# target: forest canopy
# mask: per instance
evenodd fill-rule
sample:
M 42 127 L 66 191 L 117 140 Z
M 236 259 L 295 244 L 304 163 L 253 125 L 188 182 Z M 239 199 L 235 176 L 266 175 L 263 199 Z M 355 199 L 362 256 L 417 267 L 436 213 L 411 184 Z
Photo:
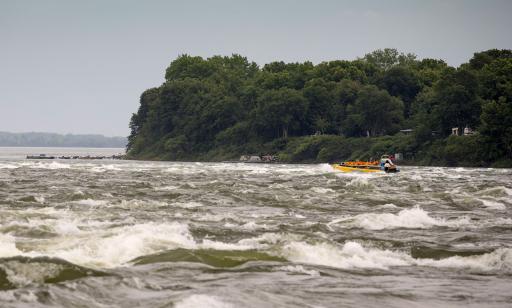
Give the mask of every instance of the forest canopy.
M 494 49 L 476 53 L 469 61 L 455 68 L 438 59 L 418 59 L 414 54 L 398 52 L 395 48 L 375 51 L 353 61 L 339 60 L 314 64 L 310 62 L 298 63 L 272 62 L 261 67 L 241 55 L 202 57 L 183 55 L 174 60 L 166 70 L 164 84 L 141 93 L 139 110 L 131 117 L 127 150 L 130 158 L 173 160 L 224 160 L 235 159 L 242 154 L 278 154 L 281 161 L 298 162 L 317 162 L 348 159 L 368 159 L 384 153 L 402 152 L 410 162 L 425 164 L 491 166 L 512 166 L 512 51 Z M 464 136 L 465 129 L 475 133 Z

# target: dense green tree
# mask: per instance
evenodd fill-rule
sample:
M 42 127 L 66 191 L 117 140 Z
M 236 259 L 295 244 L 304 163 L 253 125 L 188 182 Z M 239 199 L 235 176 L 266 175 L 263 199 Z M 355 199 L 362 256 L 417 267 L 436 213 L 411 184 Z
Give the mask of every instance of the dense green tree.
M 491 159 L 497 159 L 505 155 L 510 159 L 512 159 L 512 101 L 502 97 L 496 101 L 492 100 L 484 103 L 481 118 L 482 123 L 480 127 L 480 132 L 485 139 L 485 146 Z
M 445 135 L 450 134 L 451 128 L 458 127 L 460 135 L 465 127 L 475 128 L 479 125 L 479 120 L 482 100 L 477 96 L 478 84 L 476 77 L 472 72 L 464 69 L 459 69 L 446 73 L 439 81 L 434 88 L 436 94 L 435 99 L 437 103 L 435 114 L 436 120 L 439 124 L 440 131 Z
M 150 109 L 150 105 L 156 101 L 158 97 L 159 89 L 157 88 L 152 88 L 147 90 L 141 95 L 140 100 L 140 105 L 137 113 L 132 114 L 129 126 L 131 132 L 128 138 L 127 148 L 132 148 L 137 137 L 141 131 L 142 128 L 147 119 L 147 116 Z
M 268 132 L 274 138 L 282 137 L 287 138 L 290 132 L 300 131 L 300 124 L 304 119 L 304 115 L 307 109 L 307 101 L 300 91 L 287 88 L 281 88 L 277 90 L 267 90 L 260 98 L 258 106 L 254 112 L 254 120 L 259 130 L 268 135 Z
M 365 55 L 363 59 L 368 62 L 377 66 L 383 70 L 387 70 L 397 65 L 409 65 L 413 64 L 416 59 L 416 55 L 410 53 L 404 54 L 395 49 L 389 48 L 385 48 L 374 51 Z
M 498 57 L 493 61 L 487 61 L 479 73 L 481 84 L 480 91 L 481 95 L 486 101 L 482 107 L 480 132 L 485 139 L 485 143 L 488 155 L 493 160 L 505 155 L 512 160 L 512 57 L 509 58 Z
M 480 69 L 498 59 L 512 59 L 512 50 L 505 50 L 491 49 L 486 51 L 475 53 L 473 57 L 469 62 L 469 67 L 473 69 Z
M 420 90 L 420 82 L 413 69 L 405 66 L 395 66 L 385 71 L 379 83 L 380 87 L 387 90 L 390 95 L 401 98 L 404 104 L 404 117 L 408 118 L 410 115 L 411 104 L 414 99 Z
M 335 112 L 336 94 L 336 82 L 326 82 L 325 80 L 316 78 L 307 82 L 303 90 L 303 95 L 308 101 L 308 109 L 305 116 L 307 132 L 310 133 L 317 133 L 336 132 L 336 125 L 335 120 L 336 116 Z
M 347 119 L 345 123 L 347 127 L 347 131 L 352 131 L 355 135 L 376 136 L 398 132 L 403 116 L 403 103 L 397 98 L 390 96 L 385 90 L 380 90 L 374 86 L 365 86 L 358 92 L 358 96 L 354 104 L 349 105 L 347 111 Z
M 435 59 L 431 59 L 427 58 L 422 60 L 411 66 L 411 67 L 416 73 L 418 77 L 420 82 L 420 86 L 427 87 L 431 87 L 435 82 L 439 80 L 443 73 L 449 66 L 442 60 Z

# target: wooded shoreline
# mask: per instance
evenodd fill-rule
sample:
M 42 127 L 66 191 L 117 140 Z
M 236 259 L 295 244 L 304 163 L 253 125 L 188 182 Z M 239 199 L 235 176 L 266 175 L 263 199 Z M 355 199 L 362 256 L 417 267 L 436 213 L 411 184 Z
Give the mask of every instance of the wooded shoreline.
M 419 165 L 453 166 L 512 167 L 512 51 L 495 49 L 477 53 L 467 62 L 455 68 L 438 59 L 417 59 L 416 55 L 400 53 L 392 48 L 373 52 L 353 61 L 344 60 L 325 62 L 315 65 L 310 62 L 298 63 L 272 62 L 261 67 L 239 55 L 229 57 L 215 56 L 207 59 L 183 55 L 174 60 L 166 71 L 166 80 L 161 86 L 147 90 L 141 95 L 139 111 L 133 114 L 130 123 L 131 133 L 128 139 L 127 158 L 184 161 L 223 161 L 236 159 L 244 154 L 276 154 L 281 162 L 328 162 L 352 159 L 363 160 L 389 153 L 403 153 L 406 160 Z

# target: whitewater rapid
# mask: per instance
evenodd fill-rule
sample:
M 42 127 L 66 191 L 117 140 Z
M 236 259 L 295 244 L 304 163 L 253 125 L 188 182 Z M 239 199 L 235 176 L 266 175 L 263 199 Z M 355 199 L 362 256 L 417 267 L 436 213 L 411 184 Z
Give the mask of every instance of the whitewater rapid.
M 511 303 L 512 275 L 512 171 L 503 169 L 403 167 L 400 174 L 347 174 L 336 172 L 327 164 L 313 165 L 149 162 L 141 161 L 33 161 L 10 157 L 0 160 L 0 303 L 6 307 L 86 306 L 93 307 L 116 306 L 235 307 L 302 306 L 335 307 L 356 305 L 370 308 L 378 301 L 381 306 L 505 306 Z

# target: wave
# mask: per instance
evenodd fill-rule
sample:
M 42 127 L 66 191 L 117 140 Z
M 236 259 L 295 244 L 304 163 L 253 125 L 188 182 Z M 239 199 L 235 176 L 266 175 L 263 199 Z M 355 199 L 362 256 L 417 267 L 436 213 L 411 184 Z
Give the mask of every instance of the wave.
M 5 258 L 0 258 L 0 290 L 4 290 L 18 288 L 26 286 L 30 284 L 55 283 L 82 278 L 88 276 L 106 276 L 107 274 L 101 271 L 91 269 L 76 265 L 61 259 L 44 257 L 37 257 L 33 258 L 20 256 Z
M 288 272 L 298 274 L 303 274 L 315 277 L 317 277 L 321 276 L 319 271 L 313 270 L 309 270 L 305 269 L 302 265 L 298 265 L 292 266 L 294 265 L 287 265 L 289 266 L 285 266 L 277 267 L 276 270 Z
M 255 241 L 248 243 L 241 241 L 237 243 L 227 243 L 204 239 L 200 243 L 195 240 L 189 230 L 187 224 L 175 222 L 169 223 L 149 223 L 130 225 L 105 229 L 99 232 L 92 228 L 88 231 L 83 231 L 78 228 L 76 221 L 71 221 L 52 228 L 65 238 L 65 240 L 61 237 L 52 238 L 43 246 L 39 246 L 37 250 L 27 252 L 21 251 L 16 247 L 15 238 L 10 235 L 0 235 L 0 257 L 24 256 L 33 257 L 47 256 L 63 259 L 73 263 L 95 268 L 111 268 L 123 265 L 138 257 L 145 256 L 164 251 L 176 249 L 186 249 L 195 250 L 200 249 L 223 250 L 248 250 L 263 247 Z
M 364 175 L 360 177 L 355 177 L 345 184 L 347 188 L 350 188 L 356 190 L 370 190 L 374 188 L 374 185 L 369 182 L 369 177 L 365 175 Z
M 89 199 L 85 199 L 74 201 L 73 203 L 80 205 L 91 206 L 103 206 L 108 204 L 109 202 L 106 200 L 98 200 L 87 198 Z
M 334 190 L 330 188 L 318 187 L 313 187 L 309 189 L 315 193 L 320 194 L 331 194 L 336 192 Z
M 340 218 L 330 222 L 327 226 L 338 225 L 347 228 L 361 228 L 371 230 L 393 229 L 397 228 L 418 229 L 428 229 L 436 226 L 457 227 L 470 224 L 470 221 L 468 217 L 463 217 L 453 220 L 447 220 L 440 218 L 436 218 L 429 216 L 429 213 L 425 211 L 418 206 L 408 209 L 404 209 L 396 214 L 386 213 L 379 214 L 371 213 L 362 214 L 351 217 Z
M 202 249 L 195 250 L 183 249 L 176 249 L 156 254 L 139 257 L 131 261 L 133 263 L 137 265 L 166 262 L 189 262 L 200 263 L 220 268 L 226 268 L 235 267 L 251 261 L 271 261 L 282 262 L 286 261 L 285 259 L 254 250 L 224 250 Z
M 232 308 L 236 306 L 226 302 L 215 296 L 200 294 L 195 294 L 181 300 L 175 303 L 174 308 L 193 308 L 200 307 L 221 308 Z
M 391 267 L 400 266 L 426 266 L 440 268 L 460 268 L 486 272 L 498 272 L 502 274 L 512 274 L 512 248 L 500 248 L 491 252 L 477 255 L 467 256 L 453 256 L 440 259 L 414 258 L 410 255 L 401 251 L 394 251 L 368 247 L 363 247 L 360 243 L 349 241 L 340 247 L 336 245 L 326 243 L 310 244 L 302 242 L 293 242 L 284 246 L 282 253 L 287 259 L 294 262 L 327 266 L 344 269 L 364 268 L 381 269 L 386 270 Z
M 90 171 L 100 173 L 108 171 L 119 171 L 123 170 L 119 168 L 114 165 L 110 164 L 108 165 L 102 165 L 93 167 L 89 169 Z
M 17 249 L 14 237 L 8 234 L 1 234 L 0 232 L 0 258 L 10 257 L 15 256 L 23 254 L 22 253 L 21 251 Z
M 57 250 L 49 251 L 51 255 L 65 259 L 77 264 L 82 264 L 97 267 L 115 267 L 123 264 L 137 257 L 168 249 L 181 247 L 192 248 L 196 247 L 196 243 L 189 231 L 187 225 L 175 222 L 168 224 L 163 224 L 149 223 L 120 227 L 107 230 L 107 234 L 94 234 L 86 238 L 82 238 L 78 237 L 74 242 Z
M 326 243 L 310 244 L 303 242 L 291 242 L 283 247 L 282 254 L 289 260 L 294 262 L 328 266 L 345 269 L 356 268 L 366 268 L 387 269 L 391 266 L 406 266 L 410 264 L 407 261 L 408 257 L 405 253 L 393 252 L 394 251 L 365 248 L 360 244 L 355 242 L 347 242 L 340 248 L 332 244 Z
M 481 203 L 482 201 L 483 206 L 490 209 L 499 210 L 506 210 L 506 208 L 507 208 L 505 204 L 495 201 L 483 199 L 476 199 L 479 200 Z
M 12 164 L 5 163 L 1 163 L 3 164 L 0 164 L 0 169 L 16 169 L 20 167 L 20 166 Z
M 419 254 L 414 249 L 410 252 L 367 247 L 358 242 L 348 241 L 342 245 L 326 242 L 308 243 L 299 235 L 275 233 L 265 233 L 259 236 L 243 239 L 233 243 L 222 242 L 205 239 L 199 242 L 195 240 L 189 231 L 187 224 L 175 222 L 164 224 L 149 223 L 112 228 L 106 231 L 81 234 L 67 238 L 65 242 L 60 238 L 37 251 L 23 252 L 17 248 L 13 237 L 9 235 L 0 235 L 0 257 L 41 257 L 56 258 L 91 268 L 110 268 L 130 264 L 136 265 L 163 262 L 192 262 L 201 263 L 214 267 L 226 268 L 238 266 L 250 261 L 287 262 L 300 263 L 288 265 L 293 266 L 304 264 L 327 266 L 343 269 L 366 268 L 387 270 L 391 267 L 424 266 L 443 268 L 461 268 L 484 272 L 495 271 L 505 274 L 512 274 L 512 248 L 500 248 L 490 252 L 481 251 L 471 252 L 430 251 L 425 254 L 425 250 Z M 46 267 L 43 277 L 44 282 L 49 275 L 51 265 Z M 289 268 L 285 271 L 302 272 Z M 304 274 L 317 275 L 303 271 Z M 17 284 L 24 284 L 20 279 Z M 17 278 L 12 278 L 10 284 Z
M 65 164 L 54 161 L 50 163 L 40 162 L 36 163 L 29 166 L 30 168 L 43 169 L 48 169 L 52 170 L 57 169 L 68 169 L 72 167 L 68 164 Z
M 504 186 L 497 186 L 495 187 L 487 188 L 476 192 L 476 195 L 483 196 L 488 196 L 501 197 L 512 196 L 512 189 Z

